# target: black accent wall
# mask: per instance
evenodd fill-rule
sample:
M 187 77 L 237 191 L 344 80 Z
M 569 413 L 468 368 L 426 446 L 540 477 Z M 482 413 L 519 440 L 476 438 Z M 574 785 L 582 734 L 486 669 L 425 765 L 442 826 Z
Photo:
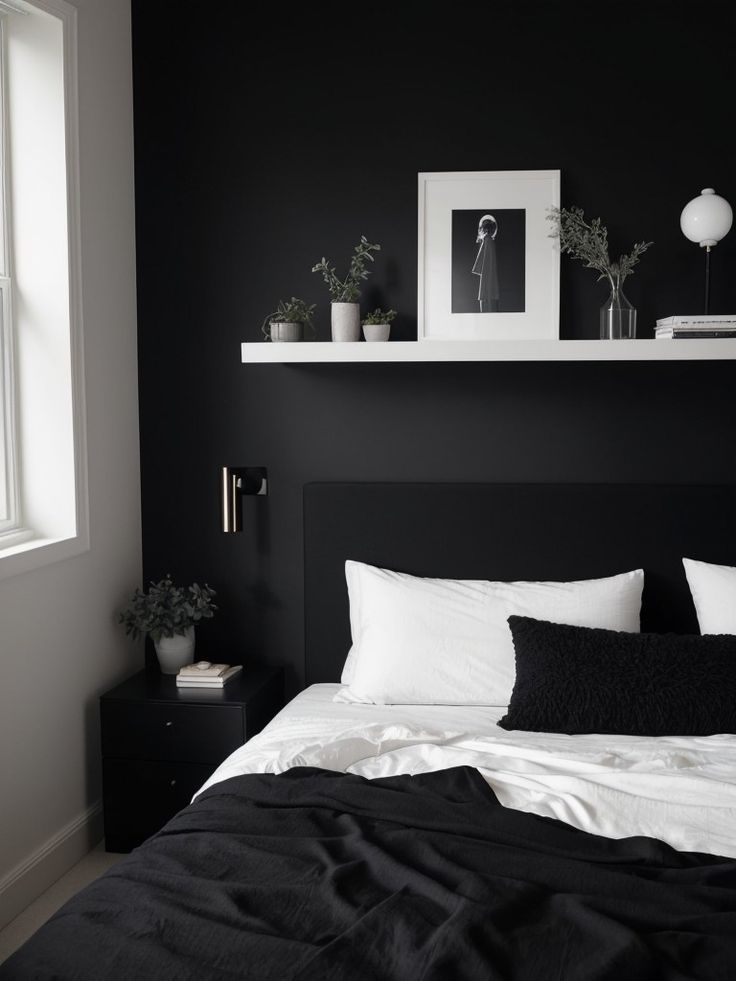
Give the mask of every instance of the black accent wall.
M 361 233 L 383 246 L 361 300 L 364 310 L 388 304 L 401 312 L 392 334 L 401 340 L 416 337 L 417 172 L 560 168 L 563 205 L 579 205 L 606 223 L 614 251 L 628 251 L 635 240 L 654 240 L 625 287 L 639 314 L 640 334 L 650 336 L 657 316 L 702 311 L 703 253 L 680 234 L 679 213 L 686 202 L 708 185 L 736 204 L 736 131 L 732 124 L 734 7 L 727 3 L 470 2 L 438 5 L 381 1 L 357 8 L 339 2 L 259 6 L 227 0 L 209 6 L 187 0 L 133 0 L 139 334 L 144 580 L 170 572 L 178 581 L 207 580 L 219 590 L 220 614 L 199 630 L 199 653 L 225 660 L 259 659 L 289 665 L 292 691 L 303 680 L 301 486 L 312 480 L 734 482 L 734 363 L 652 364 L 476 364 L 316 366 L 241 365 L 240 342 L 260 340 L 260 322 L 278 299 L 296 295 L 318 304 L 318 337 L 329 338 L 329 296 L 310 266 L 324 254 L 342 267 Z M 561 279 L 561 332 L 564 337 L 594 337 L 605 290 L 592 271 L 563 256 Z M 219 529 L 218 472 L 222 464 L 267 466 L 270 480 L 268 499 L 245 499 L 245 534 L 224 536 Z M 736 229 L 712 252 L 712 311 L 736 312 Z

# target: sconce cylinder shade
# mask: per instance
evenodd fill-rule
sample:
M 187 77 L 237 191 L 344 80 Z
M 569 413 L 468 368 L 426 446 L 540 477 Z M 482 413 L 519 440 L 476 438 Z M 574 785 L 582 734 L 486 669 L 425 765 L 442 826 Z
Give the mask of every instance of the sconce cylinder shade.
M 222 529 L 224 533 L 242 532 L 242 516 L 237 471 L 233 468 L 225 466 L 222 468 L 221 485 L 221 499 Z
M 681 214 L 680 223 L 683 234 L 690 240 L 697 243 L 702 247 L 712 248 L 728 233 L 732 226 L 733 214 L 730 204 L 711 188 L 707 188 L 685 206 Z
M 243 495 L 254 496 L 266 496 L 268 491 L 267 470 L 263 467 L 234 467 L 222 466 L 221 471 L 220 485 L 221 508 L 221 521 L 222 531 L 226 533 L 242 532 L 242 499 Z

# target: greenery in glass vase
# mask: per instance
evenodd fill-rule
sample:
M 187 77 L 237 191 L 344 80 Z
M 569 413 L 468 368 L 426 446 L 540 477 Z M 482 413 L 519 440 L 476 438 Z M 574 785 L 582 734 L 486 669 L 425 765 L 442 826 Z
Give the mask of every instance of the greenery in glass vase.
M 120 614 L 119 621 L 125 628 L 125 632 L 135 639 L 148 633 L 156 643 L 163 637 L 172 637 L 183 632 L 203 619 L 211 619 L 217 607 L 212 601 L 216 593 L 209 585 L 200 586 L 196 583 L 183 587 L 176 586 L 168 573 L 163 579 L 156 583 L 152 582 L 146 593 L 137 587 L 132 595 L 128 605 Z
M 621 255 L 614 262 L 609 256 L 608 233 L 600 218 L 594 218 L 590 222 L 586 221 L 583 209 L 574 206 L 568 209 L 560 208 L 552 208 L 547 218 L 556 226 L 550 237 L 559 237 L 561 253 L 570 255 L 581 261 L 585 267 L 599 271 L 598 280 L 608 278 L 612 290 L 621 287 L 625 279 L 631 274 L 641 255 L 654 243 L 650 242 L 635 243 L 630 253 Z
M 355 247 L 348 271 L 345 277 L 341 279 L 337 274 L 336 269 L 324 257 L 312 267 L 312 272 L 321 272 L 329 291 L 332 302 L 357 302 L 360 296 L 362 283 L 368 276 L 371 270 L 366 267 L 368 262 L 374 262 L 373 252 L 380 251 L 381 245 L 369 243 L 365 236 L 361 235 L 360 241 Z

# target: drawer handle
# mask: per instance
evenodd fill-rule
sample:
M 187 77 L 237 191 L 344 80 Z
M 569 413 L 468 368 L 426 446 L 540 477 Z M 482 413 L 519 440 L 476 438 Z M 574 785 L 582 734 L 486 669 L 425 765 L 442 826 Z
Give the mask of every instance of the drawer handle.
M 175 786 L 177 781 L 176 780 L 175 778 L 174 778 L 170 780 L 170 786 L 173 787 Z

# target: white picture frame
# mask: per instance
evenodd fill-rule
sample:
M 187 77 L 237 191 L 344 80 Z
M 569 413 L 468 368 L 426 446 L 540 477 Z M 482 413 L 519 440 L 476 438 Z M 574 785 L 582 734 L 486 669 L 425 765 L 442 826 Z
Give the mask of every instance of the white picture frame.
M 452 172 L 419 173 L 418 244 L 418 341 L 517 340 L 557 339 L 559 335 L 559 296 L 560 254 L 558 240 L 551 236 L 550 209 L 560 206 L 560 170 L 530 171 Z

